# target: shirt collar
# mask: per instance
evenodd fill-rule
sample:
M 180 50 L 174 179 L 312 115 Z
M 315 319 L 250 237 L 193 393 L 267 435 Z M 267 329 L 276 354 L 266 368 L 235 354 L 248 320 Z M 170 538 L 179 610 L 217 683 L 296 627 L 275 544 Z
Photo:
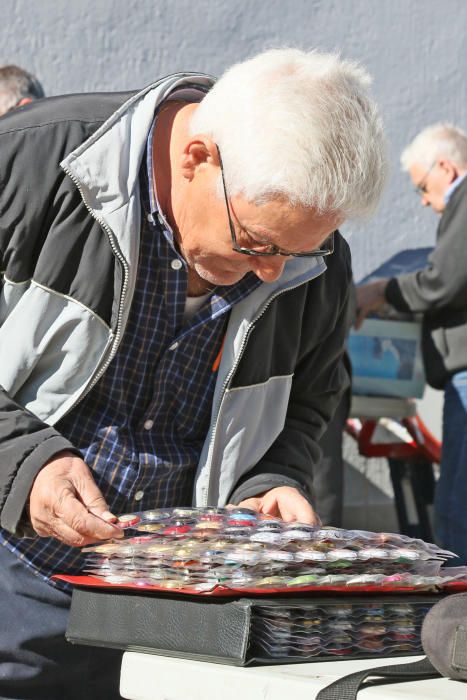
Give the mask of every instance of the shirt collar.
M 155 185 L 153 161 L 153 144 L 157 114 L 154 119 L 148 135 L 147 144 L 147 169 L 148 189 L 150 214 L 152 217 L 154 222 L 158 221 L 163 228 L 165 234 L 173 246 L 174 240 L 173 231 L 162 211 L 159 202 Z
M 463 180 L 467 177 L 467 173 L 463 173 L 465 174 L 459 176 L 454 180 L 446 191 L 444 195 L 444 200 L 446 204 L 448 203 L 451 197 L 454 192 L 459 186 Z
M 150 212 L 155 222 L 157 219 L 165 231 L 166 235 L 173 245 L 174 239 L 173 232 L 160 206 L 155 185 L 154 174 L 153 149 L 153 143 L 157 118 L 157 110 L 147 138 L 147 170 L 149 189 L 149 200 Z M 177 89 L 172 92 L 168 99 L 183 100 L 190 102 L 200 102 L 205 95 L 205 91 L 194 86 L 189 89 Z M 166 104 L 167 100 L 159 104 L 159 109 L 164 103 Z

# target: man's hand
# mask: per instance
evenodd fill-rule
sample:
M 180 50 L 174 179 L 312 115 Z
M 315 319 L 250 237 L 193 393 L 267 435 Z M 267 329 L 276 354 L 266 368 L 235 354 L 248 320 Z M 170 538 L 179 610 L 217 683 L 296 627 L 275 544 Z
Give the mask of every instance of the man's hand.
M 375 311 L 382 307 L 386 302 L 385 294 L 384 294 L 388 281 L 386 278 L 368 284 L 356 287 L 357 319 L 356 317 L 355 328 L 359 329 L 367 315 L 372 311 Z
M 44 537 L 53 537 L 66 544 L 78 547 L 98 541 L 123 536 L 123 529 L 113 524 L 118 520 L 110 511 L 100 491 L 96 485 L 89 469 L 82 459 L 70 452 L 63 452 L 50 459 L 36 477 L 30 494 L 29 509 L 31 524 L 38 535 Z
M 271 515 L 282 519 L 287 522 L 296 521 L 312 525 L 321 525 L 319 517 L 310 504 L 299 492 L 296 488 L 285 486 L 274 488 L 260 495 L 245 500 L 238 504 L 241 507 L 249 508 L 258 512 Z

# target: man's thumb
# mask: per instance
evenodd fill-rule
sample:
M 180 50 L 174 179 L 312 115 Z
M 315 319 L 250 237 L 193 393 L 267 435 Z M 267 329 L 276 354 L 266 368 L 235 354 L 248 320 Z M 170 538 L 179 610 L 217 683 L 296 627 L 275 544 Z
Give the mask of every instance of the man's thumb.
M 110 523 L 116 522 L 118 518 L 110 512 L 107 504 L 100 490 L 93 480 L 92 476 L 89 475 L 83 482 L 83 489 L 80 495 L 83 504 L 89 512 Z

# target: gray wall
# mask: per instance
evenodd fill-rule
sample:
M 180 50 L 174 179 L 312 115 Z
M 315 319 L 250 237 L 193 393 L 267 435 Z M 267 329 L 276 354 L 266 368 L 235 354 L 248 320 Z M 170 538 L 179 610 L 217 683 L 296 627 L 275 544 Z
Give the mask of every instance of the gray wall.
M 467 109 L 465 73 L 467 61 L 467 0 L 294 0 L 116 0 L 35 0 L 2 0 L 1 62 L 15 62 L 37 74 L 49 95 L 75 91 L 127 89 L 143 86 L 162 74 L 182 69 L 197 70 L 218 74 L 231 63 L 271 46 L 284 45 L 340 51 L 344 56 L 362 61 L 374 76 L 374 93 L 385 116 L 391 151 L 392 171 L 390 184 L 377 217 L 369 225 L 345 227 L 353 249 L 355 277 L 359 278 L 384 259 L 403 248 L 431 244 L 434 239 L 436 215 L 421 209 L 405 175 L 399 173 L 398 154 L 410 138 L 425 124 L 447 119 L 467 128 Z

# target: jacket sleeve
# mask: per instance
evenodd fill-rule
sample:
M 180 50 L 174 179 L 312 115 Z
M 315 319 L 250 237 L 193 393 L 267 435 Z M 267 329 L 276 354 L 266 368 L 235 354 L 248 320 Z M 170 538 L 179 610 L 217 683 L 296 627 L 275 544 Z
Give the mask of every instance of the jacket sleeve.
M 33 482 L 39 471 L 52 456 L 64 450 L 69 450 L 81 456 L 78 450 L 55 430 L 44 423 L 12 398 L 4 388 L 0 386 L 0 526 L 9 532 L 20 537 L 35 535 L 29 523 L 25 510 Z M 12 249 L 16 249 L 15 240 L 15 228 L 6 214 L 5 189 L 1 184 L 3 173 L 3 168 L 0 173 L 1 206 L 0 211 L 0 270 L 3 270 Z M 0 279 L 0 312 L 4 312 L 2 283 Z
M 345 343 L 353 317 L 354 309 L 349 256 L 346 266 L 340 272 L 341 299 L 332 312 L 332 303 L 321 311 L 322 329 L 326 328 L 320 343 L 304 355 L 296 365 L 284 429 L 259 463 L 238 482 L 230 497 L 230 502 L 237 503 L 278 486 L 295 486 L 308 500 L 313 501 L 313 466 L 319 463 L 321 456 L 319 442 L 344 393 L 350 385 L 349 361 L 345 358 Z
M 0 389 L 0 525 L 12 534 L 19 536 L 27 536 L 33 533 L 26 520 L 24 512 L 32 485 L 37 474 L 47 461 L 56 454 L 64 450 L 72 451 L 80 457 L 81 454 L 73 445 L 56 431 L 18 404 L 14 402 L 4 390 Z
M 467 305 L 467 196 L 464 192 L 454 192 L 453 199 L 458 194 L 454 201 L 449 203 L 441 219 L 437 244 L 430 256 L 428 266 L 422 270 L 391 279 L 386 287 L 385 294 L 387 301 L 399 311 L 419 312 L 428 314 L 437 312 L 444 307 L 452 310 L 465 309 Z
M 55 164 L 81 135 L 81 123 L 74 127 L 77 133 L 60 140 L 56 139 L 51 147 L 45 130 L 54 128 L 48 106 L 46 100 L 38 102 L 30 108 L 16 110 L 0 120 L 0 141 L 2 157 L 0 163 L 0 266 L 1 278 L 10 274 L 13 280 L 30 275 L 34 257 L 38 255 L 47 223 L 53 209 L 53 199 L 47 191 L 53 190 L 58 176 L 51 177 L 58 169 Z M 66 439 L 14 400 L 4 388 L 0 386 L 0 526 L 16 536 L 33 535 L 24 513 L 33 482 L 39 471 L 53 455 L 65 449 L 80 454 Z M 7 306 L 0 280 L 0 322 L 3 322 Z M 28 255 L 19 255 L 24 250 Z M 32 128 L 38 122 L 39 128 Z

